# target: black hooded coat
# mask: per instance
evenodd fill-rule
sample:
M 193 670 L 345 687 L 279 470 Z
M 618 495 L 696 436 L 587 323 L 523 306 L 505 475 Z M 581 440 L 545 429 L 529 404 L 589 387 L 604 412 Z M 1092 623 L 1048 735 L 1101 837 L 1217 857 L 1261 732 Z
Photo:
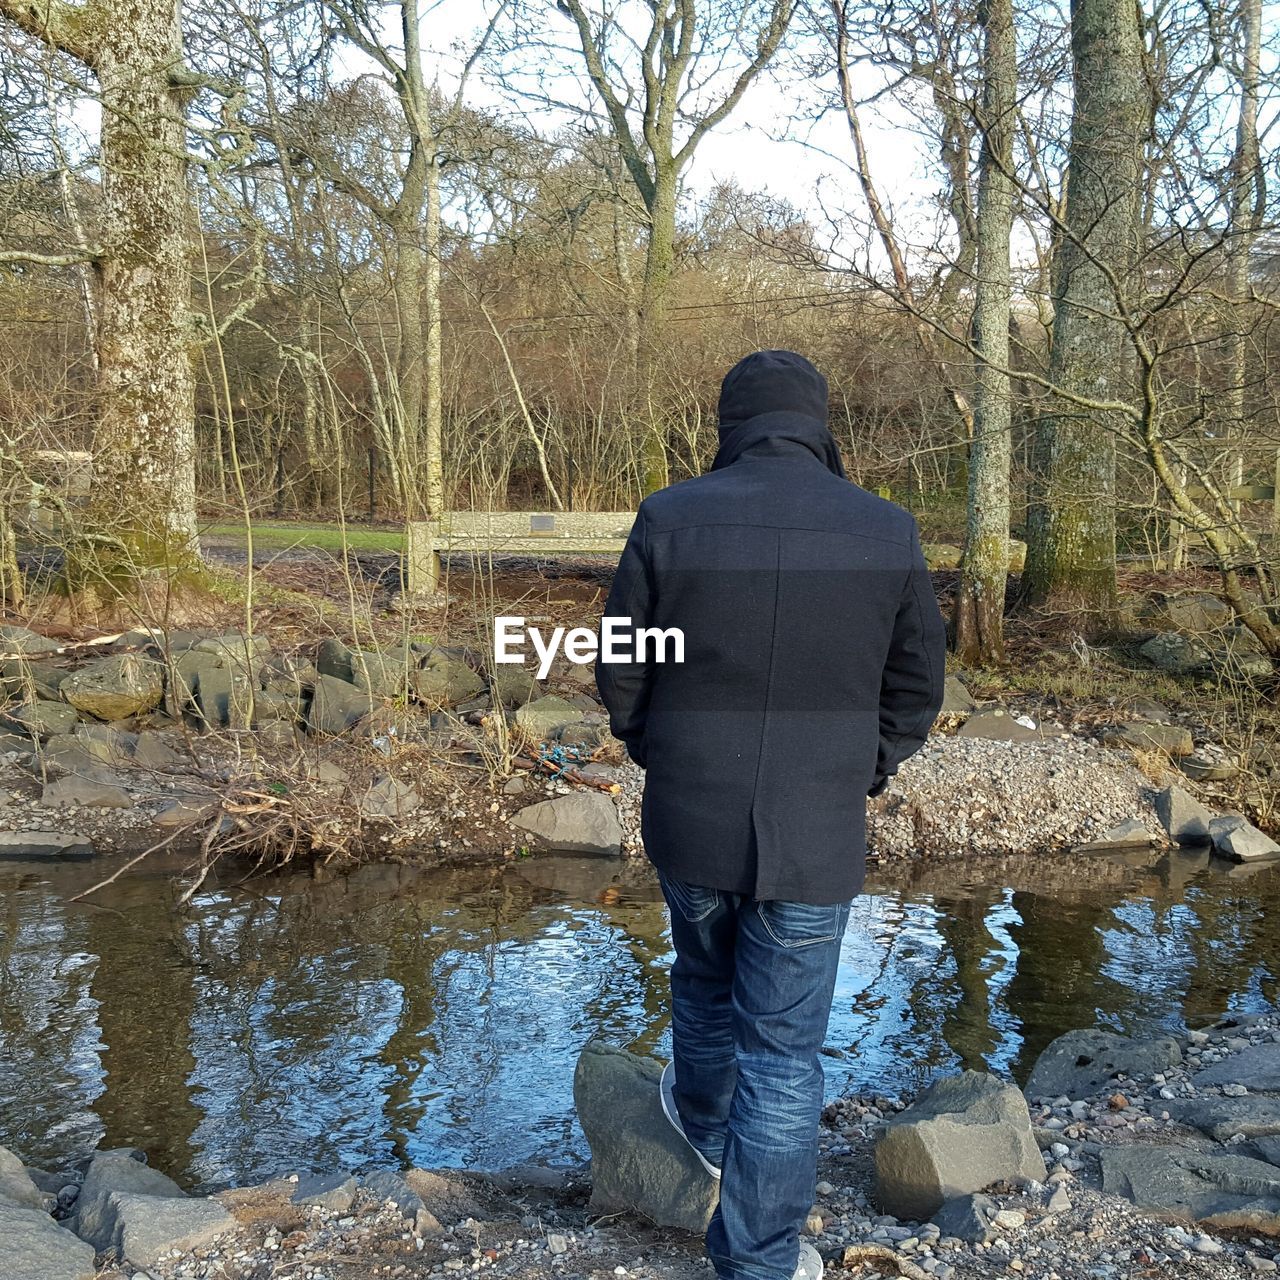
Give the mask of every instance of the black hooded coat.
M 851 899 L 862 886 L 865 862 L 865 802 L 923 742 L 942 702 L 944 629 L 911 514 L 847 481 L 827 420 L 827 383 L 809 362 L 791 352 L 765 351 L 746 357 L 726 375 L 720 396 L 720 446 L 710 472 L 659 491 L 642 501 L 606 605 L 605 616 L 629 618 L 633 626 L 683 631 L 684 662 L 597 662 L 596 677 L 615 734 L 647 773 L 641 823 L 646 852 L 658 869 L 681 880 L 756 898 L 826 904 Z

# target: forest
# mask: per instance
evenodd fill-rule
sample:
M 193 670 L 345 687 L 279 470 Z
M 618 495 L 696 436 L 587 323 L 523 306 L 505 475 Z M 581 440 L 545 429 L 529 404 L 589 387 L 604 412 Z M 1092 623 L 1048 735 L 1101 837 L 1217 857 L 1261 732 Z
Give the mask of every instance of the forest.
M 715 395 L 722 372 L 748 349 L 783 346 L 808 354 L 831 380 L 834 427 L 853 479 L 907 504 L 930 530 L 964 544 L 952 629 L 957 650 L 973 662 L 999 660 L 1007 601 L 1067 614 L 1082 634 L 1106 633 L 1117 611 L 1117 566 L 1206 566 L 1240 622 L 1271 657 L 1280 657 L 1274 494 L 1280 448 L 1275 325 L 1280 294 L 1276 167 L 1275 15 L 1258 0 L 1078 0 L 1070 8 L 1005 0 L 471 0 L 218 0 L 183 12 L 175 0 L 0 0 L 5 95 L 0 156 L 0 400 L 3 593 L 16 606 L 25 592 L 18 552 L 35 506 L 59 505 L 55 472 L 70 450 L 93 452 L 89 499 L 61 509 L 68 585 L 103 596 L 195 571 L 202 526 L 219 519 L 431 519 L 450 509 L 631 510 L 647 491 L 701 471 L 715 449 Z M 739 153 L 795 160 L 700 168 L 700 157 L 737 131 Z M 1006 589 L 1010 533 L 1029 544 L 1016 594 Z

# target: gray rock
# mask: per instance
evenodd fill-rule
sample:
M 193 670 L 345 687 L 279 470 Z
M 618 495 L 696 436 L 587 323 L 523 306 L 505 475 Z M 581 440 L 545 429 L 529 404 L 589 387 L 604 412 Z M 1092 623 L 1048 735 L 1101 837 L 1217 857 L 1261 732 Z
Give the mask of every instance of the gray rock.
M 1254 1092 L 1280 1092 L 1280 1043 L 1265 1042 L 1242 1050 L 1195 1073 L 1193 1083 L 1199 1088 L 1239 1083 Z
M 59 700 L 61 686 L 69 673 L 69 668 L 52 661 L 35 661 L 23 658 L 15 660 L 0 660 L 0 678 L 12 694 L 49 700 Z
M 378 697 L 393 698 L 403 696 L 411 686 L 409 677 L 410 663 L 404 652 L 363 650 L 353 651 L 351 659 L 352 680 L 356 687 Z
M 194 651 L 210 654 L 218 658 L 226 665 L 232 665 L 245 670 L 256 669 L 265 663 L 271 654 L 270 640 L 264 635 L 247 636 L 241 632 L 229 632 L 221 635 L 198 638 L 191 647 Z
M 1180 845 L 1202 845 L 1210 843 L 1209 824 L 1213 816 L 1211 812 L 1181 788 L 1171 784 L 1155 796 L 1156 812 L 1167 834 Z
M 23 1208 L 30 1208 L 48 1212 L 45 1194 L 31 1179 L 21 1160 L 5 1147 L 0 1146 L 0 1203 L 7 1201 L 12 1205 Z
M 108 1215 L 111 1231 L 109 1248 L 133 1266 L 152 1266 L 169 1250 L 186 1251 L 206 1245 L 224 1233 L 235 1229 L 239 1224 L 225 1207 L 211 1199 L 162 1196 L 116 1191 L 108 1197 Z
M 592 1194 L 589 1208 L 596 1214 L 635 1211 L 658 1225 L 703 1233 L 718 1201 L 718 1183 L 703 1169 L 695 1153 L 664 1117 L 660 1096 L 661 1068 L 655 1062 L 593 1040 L 581 1052 L 574 1075 L 574 1103 L 591 1151 Z
M 1161 1104 L 1161 1109 L 1166 1110 L 1174 1121 L 1198 1130 L 1224 1143 L 1238 1133 L 1252 1139 L 1280 1134 L 1280 1099 L 1250 1096 L 1236 1098 L 1211 1096 L 1202 1098 L 1170 1100 Z
M 1275 1165 L 1280 1166 L 1280 1133 L 1256 1137 L 1249 1145 L 1249 1149 L 1241 1154 L 1250 1154 L 1259 1159 Z
M 1121 708 L 1133 719 L 1167 724 L 1172 722 L 1172 712 L 1166 705 L 1152 699 L 1141 696 L 1136 696 L 1126 700 Z
M 64 703 L 36 699 L 21 703 L 6 710 L 4 714 L 10 723 L 35 737 L 43 740 L 59 734 L 68 734 L 73 730 L 79 719 L 77 711 Z
M 416 697 L 431 707 L 453 706 L 476 697 L 484 691 L 485 685 L 478 673 L 462 658 L 441 648 L 435 648 L 430 651 L 421 666 L 411 673 L 412 687 Z
M 268 690 L 298 696 L 311 692 L 319 670 L 310 661 L 295 655 L 277 655 L 264 665 L 261 675 L 263 687 Z
M 195 689 L 195 701 L 204 723 L 211 728 L 224 727 L 234 730 L 247 730 L 252 722 L 254 707 L 254 694 L 252 681 L 246 671 L 231 664 L 201 668 L 196 676 Z
M 93 1247 L 56 1223 L 46 1211 L 12 1205 L 0 1200 L 0 1272 L 6 1280 L 93 1280 L 97 1273 Z
M 1210 650 L 1198 640 L 1173 632 L 1162 632 L 1144 643 L 1139 650 L 1140 654 L 1155 667 L 1176 675 L 1192 675 L 1208 669 L 1211 665 Z
M 1212 819 L 1209 824 L 1209 833 L 1215 849 L 1220 855 L 1239 862 L 1269 859 L 1280 856 L 1280 846 L 1268 836 L 1239 815 L 1224 815 Z
M 359 809 L 362 816 L 372 821 L 391 822 L 407 816 L 419 808 L 421 804 L 421 798 L 413 786 L 388 775 L 384 775 L 373 782 L 360 801 Z
M 1141 1042 L 1103 1030 L 1081 1029 L 1066 1033 L 1053 1041 L 1039 1056 L 1027 1081 L 1026 1094 L 1033 1098 L 1066 1096 L 1073 1099 L 1087 1098 L 1111 1086 L 1117 1075 L 1146 1076 L 1169 1070 L 1182 1061 L 1181 1048 L 1171 1036 Z
M 356 1179 L 348 1173 L 338 1172 L 325 1174 L 304 1174 L 299 1177 L 297 1188 L 292 1197 L 292 1203 L 306 1207 L 317 1207 L 334 1212 L 343 1213 L 352 1207 L 357 1189 Z
M 927 1221 L 947 1199 L 983 1190 L 997 1181 L 1021 1178 L 1043 1181 L 1048 1171 L 1032 1133 L 1026 1101 L 1015 1086 L 983 1073 L 967 1071 L 959 1076 L 938 1079 L 913 1105 L 892 1119 L 879 1134 L 875 1149 L 876 1201 L 883 1211 L 902 1219 Z
M 25 734 L 10 733 L 0 728 L 0 757 L 12 755 L 29 755 L 35 748 L 35 741 Z
M 113 783 L 81 775 L 69 774 L 45 784 L 41 795 L 41 804 L 48 807 L 132 808 L 135 802 L 124 788 Z
M 998 1234 L 994 1224 L 994 1218 L 999 1206 L 987 1196 L 980 1194 L 951 1197 L 930 1217 L 930 1221 L 940 1229 L 942 1237 L 953 1237 L 972 1244 L 987 1244 Z
M 217 810 L 217 803 L 206 795 L 178 795 L 165 802 L 152 818 L 153 824 L 165 828 L 179 828 L 189 826 L 209 820 Z
M 93 857 L 96 851 L 88 837 L 69 832 L 20 831 L 0 831 L 0 860 L 78 859 Z
M 501 789 L 502 793 L 506 795 L 519 795 L 525 793 L 530 786 L 524 775 L 516 774 L 506 780 Z
M 1175 1147 L 1140 1144 L 1105 1145 L 1100 1154 L 1104 1193 L 1124 1196 L 1140 1208 L 1223 1228 L 1237 1227 L 1280 1235 L 1280 1169 L 1249 1157 L 1218 1152 L 1198 1153 Z
M 287 725 L 296 725 L 302 716 L 303 698 L 301 693 L 292 693 L 269 689 L 255 691 L 253 698 L 252 725 L 256 728 L 266 724 L 281 723 Z
M 362 1176 L 360 1180 L 362 1186 L 382 1201 L 394 1204 L 404 1218 L 413 1224 L 415 1232 L 421 1236 L 432 1236 L 441 1234 L 443 1229 L 440 1223 L 428 1209 L 422 1199 L 399 1172 L 388 1170 L 376 1170 Z
M 138 738 L 137 734 L 112 725 L 100 723 L 82 723 L 75 726 L 71 735 L 72 739 L 83 747 L 88 755 L 106 765 L 115 766 L 125 765 L 133 759 Z
M 974 711 L 977 705 L 964 683 L 957 676 L 946 676 L 944 683 L 943 703 L 939 714 L 944 717 L 951 716 L 967 715 Z
M 1040 741 L 1044 736 L 1042 730 L 1021 725 L 1009 711 L 1003 708 L 996 707 L 979 711 L 970 716 L 957 730 L 957 736 L 1009 742 Z
M 1105 744 L 1162 752 L 1172 757 L 1190 756 L 1195 747 L 1190 731 L 1181 726 L 1141 721 L 1132 721 L 1106 728 L 1101 735 Z
M 198 710 L 196 703 L 196 692 L 202 675 L 220 670 L 223 664 L 218 656 L 191 649 L 174 656 L 167 669 L 169 674 L 163 708 L 176 719 L 189 710 Z
M 60 647 L 59 642 L 48 638 L 21 626 L 10 624 L 0 625 L 0 652 L 24 655 L 53 652 Z
M 119 1224 L 112 1200 L 117 1195 L 137 1195 L 149 1198 L 187 1198 L 176 1183 L 161 1172 L 133 1158 L 128 1149 L 95 1153 L 90 1161 L 77 1203 L 76 1212 L 68 1222 L 76 1234 L 102 1252 L 115 1247 Z
M 357 689 L 351 684 L 331 675 L 322 674 L 316 678 L 313 698 L 308 713 L 308 724 L 313 731 L 324 734 L 337 735 L 347 731 L 372 709 L 372 700 L 370 695 Z
M 134 764 L 145 769 L 159 770 L 172 768 L 184 764 L 184 755 L 176 749 L 162 733 L 153 729 L 137 733 L 134 749 Z
M 518 708 L 539 697 L 541 690 L 538 682 L 533 674 L 520 665 L 495 663 L 492 668 L 491 682 L 496 696 L 503 706 L 510 709 Z
M 153 708 L 160 703 L 164 693 L 164 666 L 158 662 L 130 653 L 98 659 L 72 673 L 62 684 L 60 692 L 63 699 L 79 711 L 104 721 L 122 720 Z
M 609 796 L 600 792 L 576 792 L 522 808 L 512 818 L 513 825 L 528 835 L 537 848 L 553 851 L 613 855 L 621 854 L 622 831 L 616 806 Z
M 1215 755 L 1199 749 L 1190 755 L 1177 760 L 1177 767 L 1185 776 L 1194 781 L 1223 781 L 1234 777 L 1240 773 L 1239 764 L 1233 759 Z
M 568 724 L 574 724 L 582 720 L 582 711 L 567 700 L 556 695 L 549 695 L 527 703 L 518 709 L 515 715 L 516 724 L 530 740 L 539 741 L 551 739 L 557 730 Z
M 315 664 L 316 671 L 320 675 L 333 677 L 348 683 L 353 680 L 352 657 L 352 650 L 338 639 L 330 637 L 322 641 L 318 648 Z
M 1088 853 L 1105 852 L 1149 846 L 1156 842 L 1156 838 L 1148 831 L 1145 823 L 1139 818 L 1130 818 L 1102 833 L 1097 839 L 1074 847 L 1074 851 Z

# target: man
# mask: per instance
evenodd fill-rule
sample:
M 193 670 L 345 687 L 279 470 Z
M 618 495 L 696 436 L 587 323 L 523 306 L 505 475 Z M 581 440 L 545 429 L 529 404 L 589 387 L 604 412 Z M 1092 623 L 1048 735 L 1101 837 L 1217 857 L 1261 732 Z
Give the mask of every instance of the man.
M 878 794 L 903 761 L 921 746 L 941 704 L 945 634 L 911 515 L 848 482 L 827 419 L 828 384 L 808 360 L 787 351 L 762 351 L 744 358 L 724 378 L 719 405 L 719 448 L 710 472 L 653 494 L 642 503 L 607 602 L 606 616 L 630 618 L 634 627 L 680 628 L 684 636 L 684 663 L 597 663 L 597 681 L 615 733 L 647 775 L 641 825 L 646 851 L 658 871 L 672 920 L 674 1061 L 663 1076 L 664 1109 L 721 1187 L 706 1247 L 723 1280 L 814 1280 L 822 1261 L 797 1235 L 813 1201 L 823 1080 L 820 1060 L 849 905 L 863 884 L 866 796 Z

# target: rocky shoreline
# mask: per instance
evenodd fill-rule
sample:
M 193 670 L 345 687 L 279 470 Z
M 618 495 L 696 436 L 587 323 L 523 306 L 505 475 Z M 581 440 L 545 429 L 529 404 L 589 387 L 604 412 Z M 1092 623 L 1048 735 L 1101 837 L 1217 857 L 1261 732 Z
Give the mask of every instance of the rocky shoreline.
M 1108 1280 L 1171 1274 L 1220 1278 L 1275 1272 L 1280 1249 L 1280 1139 L 1280 1016 L 1233 1017 L 1185 1036 L 1136 1042 L 1097 1029 L 1071 1032 L 1046 1048 L 1023 1093 L 976 1071 L 943 1078 L 914 1100 L 854 1096 L 830 1103 L 823 1114 L 817 1198 L 805 1229 L 833 1272 L 935 1277 L 939 1280 L 1022 1275 L 1042 1280 Z M 695 1226 L 712 1201 L 695 1180 L 700 1169 L 667 1128 L 642 1123 L 655 1101 L 656 1067 L 621 1051 L 596 1048 L 584 1053 L 574 1088 L 593 1152 L 593 1168 L 524 1168 L 493 1174 L 465 1171 L 288 1172 L 261 1186 L 190 1198 L 133 1150 L 100 1152 L 76 1167 L 44 1171 L 0 1151 L 0 1275 L 16 1280 L 265 1280 L 275 1277 L 444 1276 L 457 1272 L 588 1280 L 614 1275 L 667 1280 L 708 1276 L 696 1232 L 659 1223 Z M 615 1201 L 637 1166 L 653 1172 L 671 1160 L 673 1177 L 633 1179 L 632 1201 L 648 1218 Z

